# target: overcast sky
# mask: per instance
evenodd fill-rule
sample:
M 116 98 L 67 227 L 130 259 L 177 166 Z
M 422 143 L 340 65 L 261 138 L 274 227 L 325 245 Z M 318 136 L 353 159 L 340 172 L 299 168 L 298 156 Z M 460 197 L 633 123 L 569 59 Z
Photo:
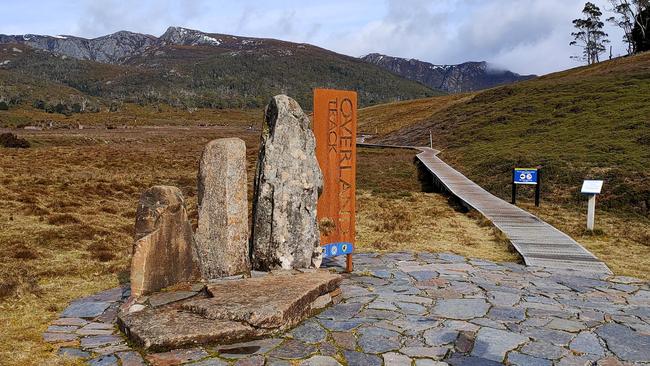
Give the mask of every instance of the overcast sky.
M 408 58 L 415 58 L 438 64 L 452 64 L 467 61 L 484 61 L 524 74 L 532 73 L 541 74 L 577 66 L 569 57 L 580 50 L 569 45 L 572 28 L 571 20 L 579 16 L 585 0 L 328 0 L 312 1 L 284 0 L 264 1 L 242 0 L 140 0 L 134 1 L 94 0 L 41 1 L 29 0 L 0 0 L 0 34 L 66 34 L 92 38 L 121 30 L 127 30 L 160 36 L 170 24 L 209 32 L 272 38 L 309 43 L 353 56 L 360 56 L 373 52 Z M 615 56 L 624 52 L 620 30 L 607 26 Z M 591 0 L 603 9 L 609 8 L 607 0 Z

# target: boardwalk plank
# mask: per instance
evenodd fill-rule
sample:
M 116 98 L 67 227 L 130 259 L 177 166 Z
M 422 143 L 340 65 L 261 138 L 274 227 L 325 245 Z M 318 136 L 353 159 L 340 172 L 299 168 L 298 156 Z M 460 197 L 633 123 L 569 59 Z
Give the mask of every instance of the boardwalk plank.
M 458 198 L 467 205 L 475 209 L 488 219 L 508 237 L 527 265 L 567 270 L 595 272 L 611 274 L 611 270 L 595 256 L 566 234 L 528 212 L 510 204 L 488 192 L 464 176 L 437 157 L 438 151 L 428 148 L 418 148 L 421 152 L 416 156 L 447 191 Z

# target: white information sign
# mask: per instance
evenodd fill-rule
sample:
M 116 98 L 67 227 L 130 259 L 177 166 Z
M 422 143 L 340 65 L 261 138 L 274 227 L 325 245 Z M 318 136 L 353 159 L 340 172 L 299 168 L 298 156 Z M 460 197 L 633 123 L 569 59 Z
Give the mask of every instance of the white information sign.
M 581 193 L 586 194 L 600 194 L 602 189 L 603 184 L 603 180 L 585 180 L 582 186 Z

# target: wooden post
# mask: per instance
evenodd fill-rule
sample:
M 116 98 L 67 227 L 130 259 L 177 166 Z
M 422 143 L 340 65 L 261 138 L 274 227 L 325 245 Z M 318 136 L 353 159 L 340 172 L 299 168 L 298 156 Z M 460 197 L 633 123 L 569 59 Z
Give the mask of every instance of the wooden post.
M 587 226 L 588 231 L 593 231 L 594 229 L 595 214 L 596 194 L 591 194 L 590 196 L 589 194 L 588 205 Z
M 514 205 L 518 204 L 517 203 L 517 186 L 515 183 L 515 171 L 516 170 L 512 169 L 512 199 L 511 203 Z
M 432 132 L 433 131 L 429 130 L 430 144 L 430 148 L 433 148 L 432 136 Z
M 540 203 L 541 185 L 541 169 L 539 166 L 537 169 L 537 183 L 535 189 L 535 205 L 536 207 L 540 207 Z

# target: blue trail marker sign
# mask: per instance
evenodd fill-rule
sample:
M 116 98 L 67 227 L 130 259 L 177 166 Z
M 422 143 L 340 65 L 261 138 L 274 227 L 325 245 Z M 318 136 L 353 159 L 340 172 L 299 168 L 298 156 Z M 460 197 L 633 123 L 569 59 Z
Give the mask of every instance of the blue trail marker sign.
M 517 188 L 518 185 L 535 185 L 535 206 L 539 207 L 540 196 L 541 186 L 541 167 L 536 168 L 514 168 L 512 172 L 512 204 L 516 204 L 516 200 Z
M 538 184 L 538 170 L 535 168 L 514 168 L 513 180 L 514 184 L 530 185 L 534 185 Z

